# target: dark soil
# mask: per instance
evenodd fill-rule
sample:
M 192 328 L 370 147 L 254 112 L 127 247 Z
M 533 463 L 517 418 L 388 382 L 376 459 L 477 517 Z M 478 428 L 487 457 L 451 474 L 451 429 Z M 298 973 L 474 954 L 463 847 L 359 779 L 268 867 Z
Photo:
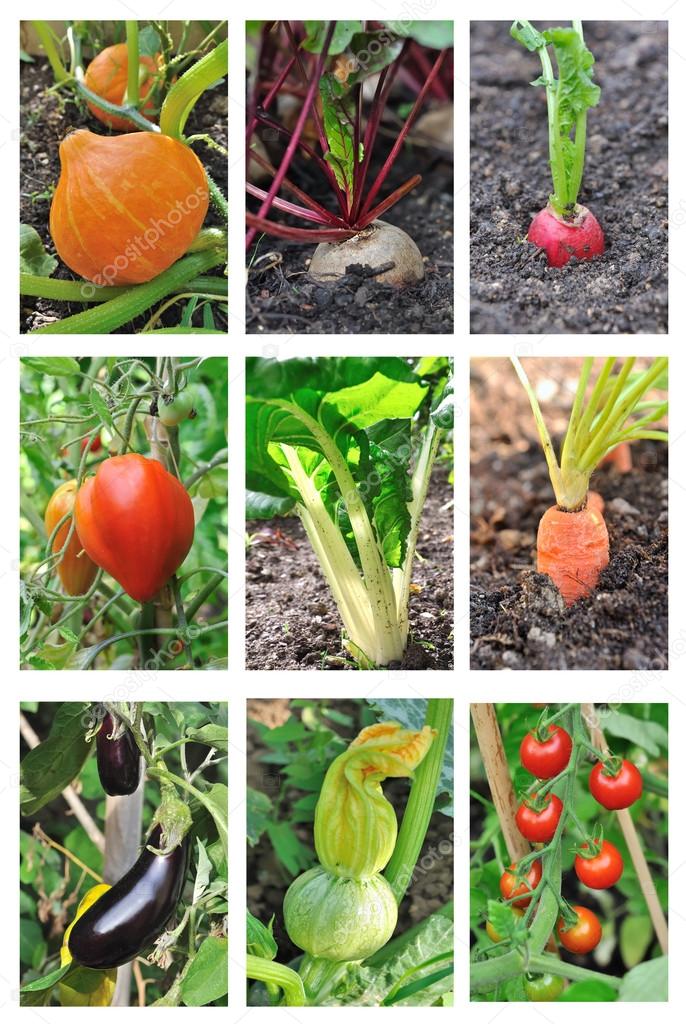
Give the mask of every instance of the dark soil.
M 341 645 L 341 622 L 333 599 L 298 518 L 281 518 L 277 520 L 247 522 L 247 532 L 253 538 L 246 555 L 246 669 L 317 669 L 336 670 L 357 668 Z M 437 466 L 434 472 L 422 519 L 413 576 L 413 589 L 410 599 L 410 643 L 400 669 L 451 669 L 453 665 L 453 549 L 452 490 L 444 470 Z
M 248 333 L 327 334 L 447 334 L 453 330 L 453 165 L 425 149 L 407 146 L 395 165 L 382 191 L 385 196 L 417 172 L 424 178 L 420 185 L 387 213 L 381 219 L 401 228 L 413 238 L 424 258 L 425 278 L 419 285 L 402 290 L 376 283 L 367 268 L 353 268 L 344 280 L 331 287 L 310 281 L 306 273 L 315 246 L 263 236 L 249 252 L 248 265 L 252 267 L 248 279 L 246 302 L 246 329 Z M 321 175 L 316 169 L 306 166 L 288 176 L 327 207 L 331 201 Z M 302 227 L 301 221 L 276 215 L 280 221 Z M 265 257 L 270 253 L 277 254 L 273 260 Z M 370 181 L 377 168 L 371 167 Z M 256 257 L 265 256 L 262 261 L 254 262 Z
M 610 543 L 610 564 L 602 573 L 595 593 L 566 608 L 550 578 L 534 572 L 536 532 L 541 515 L 554 501 L 546 466 L 534 428 L 528 401 L 508 361 L 489 358 L 472 362 L 471 481 L 472 544 L 471 549 L 471 668 L 476 669 L 596 669 L 665 670 L 668 666 L 668 633 L 667 444 L 645 441 L 632 444 L 634 471 L 622 475 L 612 466 L 601 466 L 593 477 L 592 487 L 603 496 Z M 580 361 L 566 360 L 564 381 L 560 372 L 560 360 L 528 360 L 525 367 L 532 383 L 544 380 L 550 388 L 556 380 L 560 387 L 552 402 L 543 402 L 543 413 L 558 450 Z
M 34 63 L 21 62 L 20 90 L 21 136 L 20 179 L 20 215 L 22 223 L 31 225 L 37 231 L 50 255 L 56 255 L 49 231 L 49 209 L 60 172 L 59 144 L 69 132 L 78 128 L 86 128 L 97 134 L 113 134 L 92 116 L 83 102 L 68 91 L 47 92 L 55 83 L 47 59 L 34 57 Z M 226 89 L 217 88 L 204 94 L 190 115 L 185 131 L 187 135 L 206 133 L 222 146 L 227 146 L 227 116 L 228 102 Z M 68 303 L 22 295 L 20 302 L 20 329 L 23 333 L 91 307 L 80 303 Z M 199 141 L 192 147 L 224 194 L 227 188 L 227 162 L 220 152 Z M 158 326 L 177 326 L 181 320 L 180 305 L 174 305 L 160 317 Z M 113 332 L 127 334 L 138 331 L 147 323 L 153 310 L 148 310 L 143 316 Z M 211 305 L 216 328 L 219 332 L 227 330 L 227 322 L 221 311 L 219 302 Z M 52 277 L 57 279 L 74 280 L 76 276 L 60 261 Z M 204 225 L 221 227 L 221 221 L 211 205 Z M 194 314 L 193 325 L 203 327 L 201 310 Z
M 396 936 L 441 908 L 453 896 L 453 857 L 446 854 L 427 856 L 428 852 L 452 848 L 454 824 L 452 819 L 435 811 L 425 839 L 418 864 L 429 863 L 428 870 L 417 869 L 406 896 L 400 905 Z M 268 839 L 263 837 L 254 848 L 248 848 L 247 879 L 247 894 L 249 910 L 263 922 L 268 922 L 274 914 L 274 934 L 279 950 L 278 961 L 286 964 L 303 953 L 292 944 L 283 925 L 283 898 L 289 883 Z M 248 785 L 264 789 L 265 768 L 259 758 L 267 752 L 249 721 L 247 739 L 247 765 Z M 262 722 L 272 728 L 285 722 L 291 710 L 282 701 L 249 701 L 248 717 Z M 385 796 L 391 801 L 401 821 L 408 793 L 407 781 L 389 779 L 383 786 Z M 355 733 L 363 726 L 359 720 L 360 702 L 333 701 L 336 710 L 353 716 L 358 723 Z M 310 847 L 314 847 L 312 825 L 300 824 L 295 827 L 299 840 Z M 288 820 L 289 808 L 287 803 L 280 804 L 281 820 Z M 293 801 L 302 794 L 292 789 Z M 270 710 L 272 703 L 277 705 L 274 714 Z
M 585 173 L 579 202 L 590 207 L 605 231 L 606 253 L 595 261 L 571 261 L 562 269 L 548 267 L 544 254 L 524 241 L 531 218 L 544 206 L 552 186 L 549 176 L 545 92 L 528 84 L 540 74 L 540 61 L 509 36 L 510 22 L 471 22 L 471 333 L 620 334 L 624 333 L 667 333 L 667 22 L 584 22 L 584 37 L 596 60 L 595 79 L 602 89 L 599 107 L 589 110 Z M 538 30 L 558 23 L 535 22 Z

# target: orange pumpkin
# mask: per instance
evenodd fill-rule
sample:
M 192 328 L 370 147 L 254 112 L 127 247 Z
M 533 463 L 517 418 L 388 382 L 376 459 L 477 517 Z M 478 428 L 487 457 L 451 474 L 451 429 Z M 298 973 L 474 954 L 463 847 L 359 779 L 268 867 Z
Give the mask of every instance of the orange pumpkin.
M 87 593 L 97 573 L 98 567 L 84 551 L 75 529 L 56 569 L 67 595 L 75 596 Z M 44 518 L 45 528 L 49 537 L 60 519 L 68 512 L 72 513 L 76 492 L 76 480 L 72 479 L 60 485 L 52 495 L 46 509 Z M 69 518 L 58 530 L 53 541 L 53 553 L 61 552 L 71 525 Z
M 128 85 L 128 48 L 124 42 L 106 48 L 93 59 L 86 70 L 84 83 L 90 90 L 109 102 L 120 106 L 124 104 Z M 139 56 L 139 62 L 142 70 L 139 79 L 139 95 L 142 100 L 149 94 L 158 79 L 159 66 L 161 62 L 161 54 L 155 57 Z M 88 108 L 95 117 L 110 128 L 124 132 L 136 130 L 134 125 L 126 119 L 108 114 L 89 101 Z M 152 95 L 140 110 L 148 118 L 155 109 L 155 99 Z
M 51 204 L 50 231 L 59 256 L 71 270 L 98 285 L 129 285 L 149 281 L 165 270 L 186 252 L 200 230 L 208 209 L 209 196 L 205 171 L 200 161 L 190 148 L 164 134 L 149 132 L 103 137 L 82 129 L 68 136 L 60 145 L 61 175 Z

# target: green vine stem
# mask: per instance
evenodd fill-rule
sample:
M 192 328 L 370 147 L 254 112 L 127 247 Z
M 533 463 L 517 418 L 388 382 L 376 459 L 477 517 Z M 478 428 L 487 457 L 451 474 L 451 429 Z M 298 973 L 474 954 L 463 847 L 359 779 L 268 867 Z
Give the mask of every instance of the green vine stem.
M 228 223 L 228 204 L 227 200 L 206 169 L 206 174 L 209 192 L 211 201 L 226 223 Z
M 303 983 L 299 975 L 289 967 L 251 954 L 246 954 L 246 970 L 248 978 L 262 982 L 266 985 L 275 985 L 283 989 L 286 1005 L 291 1006 L 306 1006 L 305 993 Z
M 139 103 L 139 52 L 138 29 L 137 21 L 126 21 L 127 52 L 128 56 L 127 83 L 127 104 L 136 109 Z
M 35 20 L 32 24 L 38 36 L 46 56 L 50 64 L 56 83 L 62 83 L 68 81 L 71 77 L 62 62 L 56 47 L 53 34 L 46 21 Z
M 20 277 L 20 294 L 27 296 L 47 298 L 55 301 L 78 302 L 89 304 L 97 304 L 131 291 L 133 286 L 96 286 L 86 281 L 69 281 L 22 273 Z M 220 297 L 228 297 L 228 281 L 207 275 L 201 275 L 185 284 L 185 289 L 191 292 L 200 292 Z M 200 252 L 204 247 L 197 247 Z
M 71 54 L 71 65 L 73 76 L 77 90 L 87 100 L 105 112 L 111 115 L 128 119 L 140 129 L 159 133 L 159 127 L 151 122 L 132 106 L 121 106 L 111 103 L 89 89 L 85 84 L 85 75 L 81 50 L 81 40 L 72 25 L 66 30 Z
M 43 334 L 107 334 L 134 319 L 156 303 L 179 288 L 198 275 L 225 262 L 225 252 L 210 250 L 185 256 L 171 267 L 151 281 L 131 289 L 126 292 L 93 308 L 31 331 L 30 335 Z
M 38 275 L 20 273 L 20 294 L 27 296 L 47 298 L 58 301 L 91 303 L 96 304 L 118 296 L 131 290 L 126 286 L 97 286 L 85 281 L 70 281 L 50 278 Z
M 183 142 L 183 130 L 189 115 L 201 95 L 216 82 L 228 75 L 228 40 L 224 40 L 184 73 L 171 88 L 164 101 L 160 114 L 160 131 Z
M 434 805 L 437 786 L 439 781 L 452 718 L 453 701 L 449 699 L 429 699 L 424 723 L 437 731 L 427 756 L 417 768 L 393 854 L 384 873 L 395 894 L 396 900 L 400 903 L 408 887 L 426 835 Z

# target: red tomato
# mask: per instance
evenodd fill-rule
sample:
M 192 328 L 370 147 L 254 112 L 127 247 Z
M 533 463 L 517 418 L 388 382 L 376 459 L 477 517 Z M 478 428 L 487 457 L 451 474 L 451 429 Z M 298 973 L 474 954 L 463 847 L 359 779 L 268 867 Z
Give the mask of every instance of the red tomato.
M 531 891 L 535 890 L 541 879 L 542 873 L 540 860 L 535 860 L 524 877 L 517 883 L 515 875 L 516 864 L 511 864 L 510 869 L 505 871 L 500 878 L 500 891 L 503 899 L 509 900 L 516 896 L 522 896 L 523 898 L 515 900 L 511 906 L 525 908 L 531 903 Z
M 614 810 L 624 809 L 630 806 L 640 798 L 643 786 L 641 774 L 634 764 L 624 759 L 618 774 L 614 776 L 607 773 L 602 763 L 597 763 L 591 771 L 589 779 L 589 790 L 598 803 L 607 809 Z
M 521 834 L 531 842 L 547 842 L 553 838 L 563 809 L 563 805 L 560 799 L 552 793 L 547 803 L 539 813 L 524 803 L 520 804 L 515 817 L 516 824 Z
M 194 531 L 194 512 L 192 502 L 182 483 L 165 469 L 160 462 L 132 453 L 109 458 L 98 466 L 96 473 L 82 484 L 76 496 L 74 513 L 78 538 L 89 557 L 115 579 L 132 598 L 143 603 L 151 600 L 183 563 L 193 543 Z
M 577 921 L 568 928 L 561 916 L 558 920 L 557 927 L 557 934 L 561 943 L 568 951 L 578 954 L 585 954 L 593 950 L 598 944 L 602 936 L 602 929 L 599 919 L 590 909 L 580 906 L 573 906 L 572 910 L 577 914 Z
M 540 741 L 534 732 L 527 733 L 520 746 L 520 757 L 523 767 L 537 777 L 543 779 L 549 779 L 559 774 L 566 767 L 569 762 L 572 750 L 572 740 L 568 733 L 560 727 L 553 724 L 548 728 L 548 738 Z
M 89 441 L 89 437 L 84 437 L 81 442 L 81 452 L 83 452 L 88 445 L 90 453 L 96 453 L 102 446 L 100 435 L 98 434 Z
M 620 878 L 623 872 L 623 860 L 617 848 L 607 840 L 603 840 L 600 850 L 593 857 L 587 858 L 577 854 L 574 865 L 576 873 L 581 882 L 592 889 L 605 889 L 614 885 Z M 588 844 L 583 844 L 582 849 L 589 849 Z

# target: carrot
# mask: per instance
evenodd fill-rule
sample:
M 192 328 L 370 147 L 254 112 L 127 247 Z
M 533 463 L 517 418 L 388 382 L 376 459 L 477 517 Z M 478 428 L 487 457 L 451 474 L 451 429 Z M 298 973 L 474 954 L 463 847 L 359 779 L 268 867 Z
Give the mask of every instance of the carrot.
M 609 564 L 609 539 L 604 519 L 595 502 L 589 503 L 586 508 L 575 512 L 566 512 L 555 506 L 548 509 L 540 520 L 537 539 L 537 571 L 551 577 L 568 606 L 582 596 L 587 596 L 596 586 L 600 571 Z
M 602 460 L 602 464 L 613 464 L 621 475 L 631 472 L 633 466 L 631 450 L 628 442 L 621 442 L 606 455 Z
M 587 498 L 587 508 L 596 510 L 602 516 L 604 512 L 605 502 L 602 496 L 597 492 L 593 490 L 589 490 Z
M 600 495 L 589 490 L 590 476 L 604 458 L 626 446 L 625 442 L 645 439 L 666 441 L 669 435 L 659 427 L 659 421 L 667 413 L 668 403 L 660 399 L 647 400 L 646 395 L 653 389 L 666 389 L 668 360 L 658 356 L 646 370 L 632 373 L 636 357 L 628 357 L 621 368 L 615 371 L 616 356 L 607 358 L 594 384 L 590 383 L 594 358 L 584 358 L 566 433 L 558 459 L 535 393 L 518 358 L 510 358 L 529 399 L 557 504 L 545 513 L 538 527 L 537 571 L 551 576 L 568 606 L 594 589 L 601 571 L 609 563 L 609 539 L 603 516 L 604 502 Z

